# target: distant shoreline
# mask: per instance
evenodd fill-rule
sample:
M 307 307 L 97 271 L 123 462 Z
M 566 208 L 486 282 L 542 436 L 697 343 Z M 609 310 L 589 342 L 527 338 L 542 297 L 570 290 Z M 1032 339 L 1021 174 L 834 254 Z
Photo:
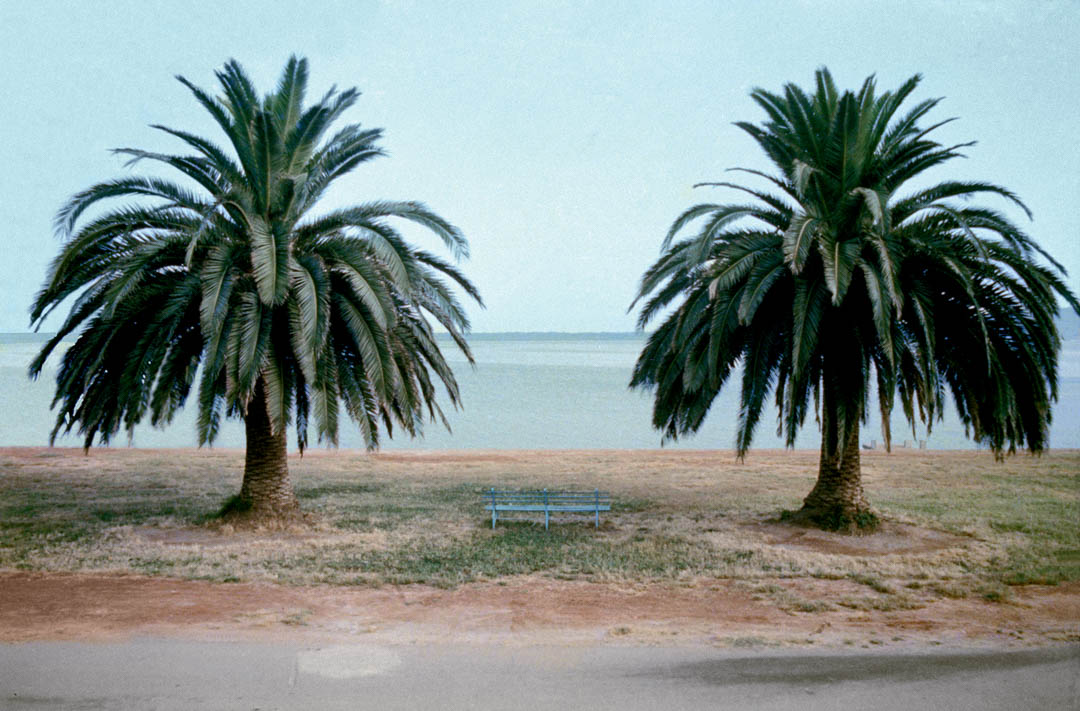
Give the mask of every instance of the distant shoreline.
M 467 339 L 476 341 L 505 340 L 529 341 L 590 339 L 595 340 L 630 340 L 647 338 L 653 332 L 636 330 L 626 331 L 518 331 L 479 331 L 466 334 Z M 34 332 L 24 331 L 0 332 L 0 343 L 31 343 L 44 342 L 54 336 L 56 332 Z M 1067 341 L 1080 338 L 1080 318 L 1065 308 L 1058 316 L 1058 325 L 1063 340 Z M 438 331 L 435 335 L 441 339 L 449 340 L 448 334 Z

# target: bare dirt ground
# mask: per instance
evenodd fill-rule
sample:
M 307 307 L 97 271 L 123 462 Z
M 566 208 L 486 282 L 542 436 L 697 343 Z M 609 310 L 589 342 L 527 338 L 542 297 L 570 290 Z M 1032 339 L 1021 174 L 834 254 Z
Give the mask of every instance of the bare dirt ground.
M 114 640 L 145 636 L 214 640 L 354 640 L 402 644 L 438 641 L 517 644 L 610 643 L 752 647 L 804 645 L 841 646 L 922 646 L 926 645 L 1016 647 L 1080 641 L 1080 583 L 1023 587 L 1008 605 L 973 599 L 943 600 L 916 610 L 787 613 L 756 599 L 743 585 L 733 581 L 704 581 L 699 585 L 618 585 L 528 577 L 443 590 L 424 586 L 385 586 L 377 589 L 338 587 L 289 587 L 257 583 L 224 584 L 105 574 L 55 574 L 9 572 L 0 574 L 0 641 L 63 640 Z M 796 592 L 813 595 L 817 585 L 839 595 L 846 581 L 791 581 Z
M 767 547 L 829 556 L 837 578 L 772 574 L 766 579 L 715 576 L 662 582 L 561 580 L 558 573 L 510 576 L 445 589 L 426 585 L 280 585 L 267 582 L 220 583 L 113 572 L 30 572 L 13 568 L 0 570 L 0 642 L 48 640 L 115 641 L 148 636 L 200 640 L 280 640 L 404 644 L 432 641 L 518 645 L 612 644 L 746 647 L 896 647 L 933 645 L 1008 648 L 1080 642 L 1080 582 L 1010 586 L 1004 600 L 991 601 L 980 594 L 922 596 L 918 605 L 844 607 L 843 603 L 805 612 L 777 603 L 784 595 L 810 602 L 867 596 L 867 583 L 845 573 L 844 560 L 915 558 L 963 549 L 977 539 L 894 517 L 872 536 L 841 536 L 783 524 L 763 513 L 794 505 L 812 483 L 815 453 L 759 453 L 742 464 L 725 452 L 587 452 L 388 453 L 368 456 L 316 452 L 290 463 L 300 483 L 331 481 L 393 482 L 395 486 L 456 485 L 463 481 L 514 485 L 599 486 L 651 500 L 649 516 L 704 510 L 702 521 L 685 516 L 667 525 L 691 527 L 695 536 L 715 528 L 745 549 Z M 128 498 L 138 507 L 176 486 L 195 493 L 216 484 L 226 494 L 237 486 L 242 455 L 231 451 L 93 450 L 88 457 L 76 451 L 5 447 L 0 454 L 34 497 L 60 483 L 78 488 L 80 498 L 98 493 L 101 503 L 83 502 L 81 506 L 122 512 Z M 985 459 L 996 477 L 1027 477 L 1034 492 L 1042 477 L 1076 476 L 1076 454 L 992 463 L 987 455 L 967 453 L 871 452 L 864 457 L 864 477 L 873 494 L 883 499 L 904 491 L 981 491 L 972 461 Z M 156 522 L 123 528 L 125 546 L 107 550 L 112 571 L 125 569 L 127 552 L 143 546 L 165 561 L 169 550 L 193 550 L 204 557 L 245 546 L 275 550 L 328 532 L 222 532 L 212 527 Z M 639 525 L 642 514 L 626 513 L 604 522 L 605 530 Z M 711 503 L 750 502 L 721 516 L 708 514 Z M 476 526 L 472 512 L 453 526 Z M 168 501 L 195 495 L 169 493 Z

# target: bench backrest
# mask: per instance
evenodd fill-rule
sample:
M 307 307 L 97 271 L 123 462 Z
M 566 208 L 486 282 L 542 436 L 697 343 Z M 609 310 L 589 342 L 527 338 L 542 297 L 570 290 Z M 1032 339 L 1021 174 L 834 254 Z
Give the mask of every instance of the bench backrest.
M 485 497 L 495 505 L 539 505 L 560 506 L 574 506 L 611 505 L 611 493 L 598 490 L 588 491 L 511 490 L 500 490 L 492 489 L 485 493 Z

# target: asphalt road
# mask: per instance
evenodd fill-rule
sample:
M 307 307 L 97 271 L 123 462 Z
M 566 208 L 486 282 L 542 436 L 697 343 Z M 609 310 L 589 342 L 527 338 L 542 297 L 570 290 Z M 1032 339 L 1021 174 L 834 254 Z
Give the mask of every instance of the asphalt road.
M 273 709 L 439 709 L 583 708 L 627 711 L 697 709 L 844 710 L 872 708 L 878 711 L 1033 709 L 1080 709 L 1080 645 L 1013 652 L 895 652 L 875 649 L 872 653 L 748 652 L 700 648 L 628 647 L 532 647 L 457 645 L 414 646 L 273 644 L 146 639 L 120 643 L 42 642 L 0 645 L 0 709 L 154 709 L 268 710 Z

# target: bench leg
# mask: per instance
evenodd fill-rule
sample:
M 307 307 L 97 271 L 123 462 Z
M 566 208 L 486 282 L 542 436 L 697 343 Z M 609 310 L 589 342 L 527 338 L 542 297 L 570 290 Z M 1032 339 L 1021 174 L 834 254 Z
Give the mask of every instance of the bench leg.
M 549 520 L 550 514 L 548 510 L 545 510 L 545 530 L 549 530 Z
M 493 507 L 492 514 L 492 528 L 495 529 L 497 518 L 497 512 Z
M 598 530 L 599 524 L 599 509 L 597 508 L 595 512 L 595 526 Z

